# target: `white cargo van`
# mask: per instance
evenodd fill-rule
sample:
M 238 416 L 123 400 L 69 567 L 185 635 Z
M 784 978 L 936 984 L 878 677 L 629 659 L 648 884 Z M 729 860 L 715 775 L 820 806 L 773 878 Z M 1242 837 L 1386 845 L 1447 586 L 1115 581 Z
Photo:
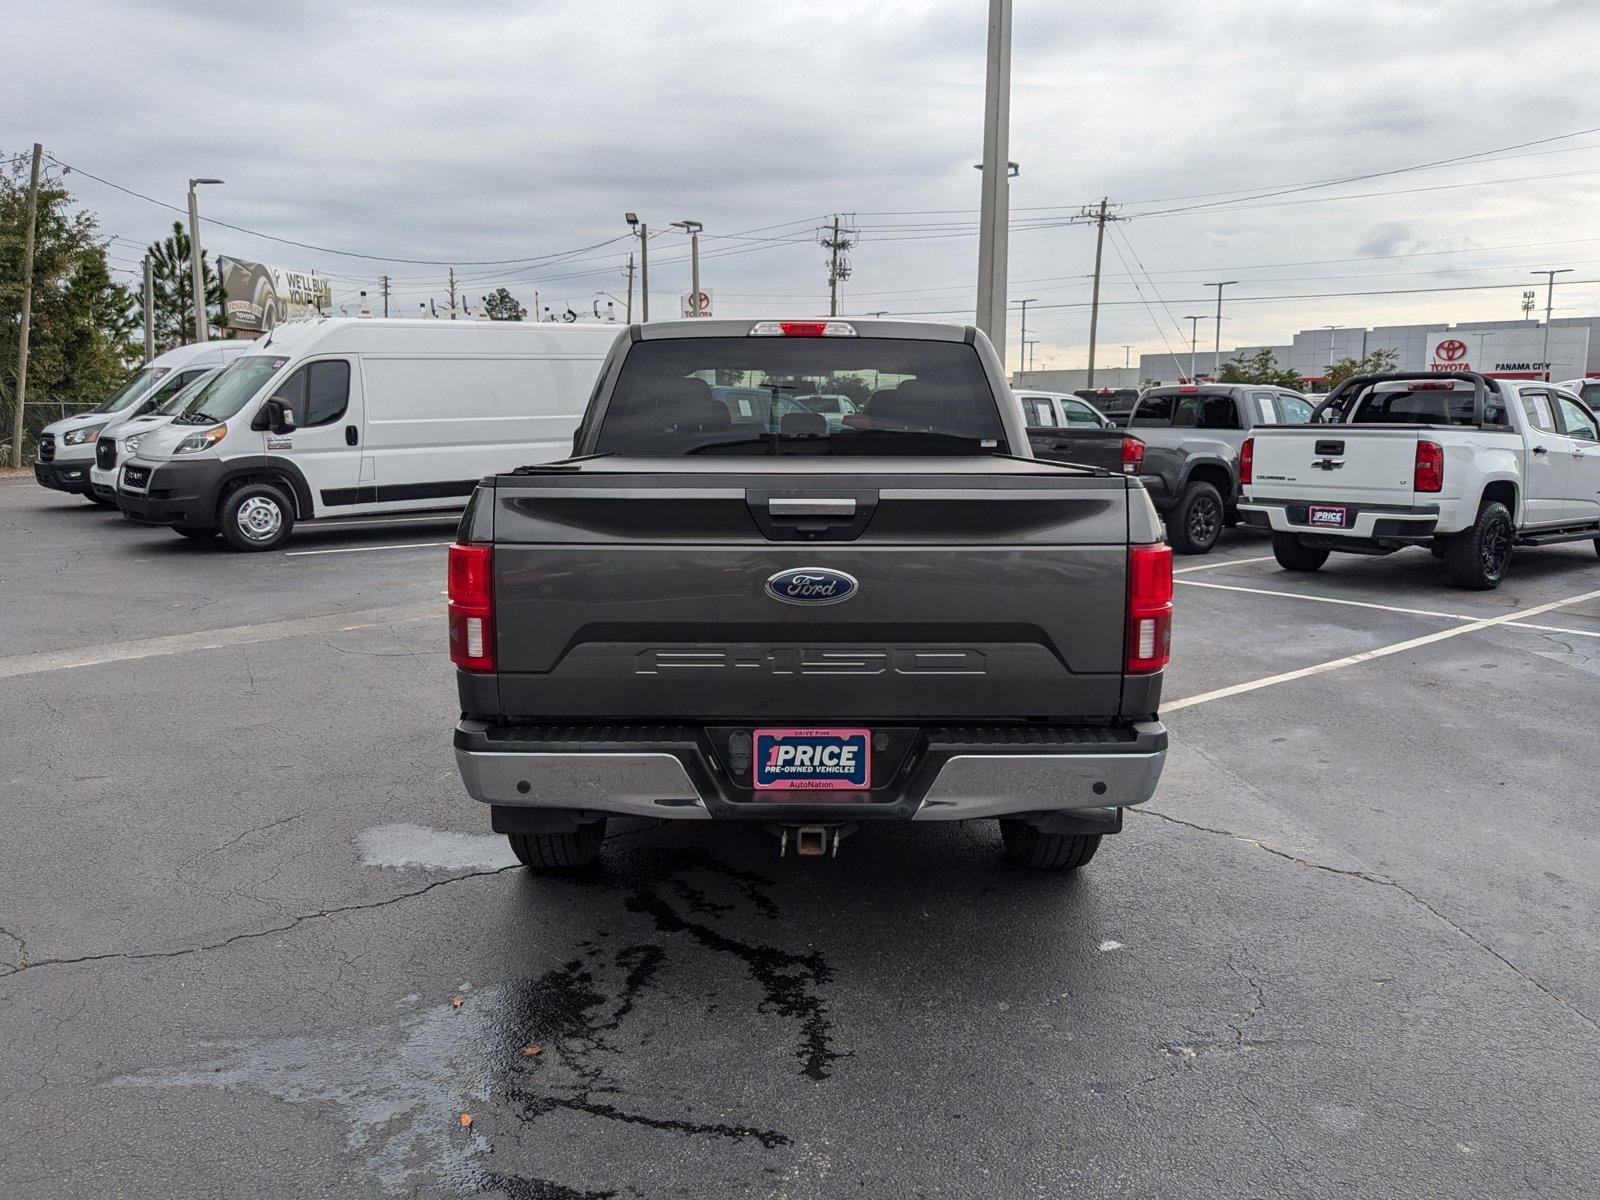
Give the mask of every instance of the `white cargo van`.
M 146 415 L 132 417 L 100 435 L 95 442 L 95 458 L 90 473 L 91 497 L 115 508 L 118 464 L 136 448 L 144 433 L 169 422 L 192 402 L 204 384 L 221 369 L 214 367 L 193 371 L 173 371 L 148 396 L 145 402 L 138 406 L 141 410 L 153 407 Z
M 226 340 L 184 345 L 161 354 L 142 367 L 107 399 L 91 410 L 55 421 L 41 430 L 34 470 L 36 481 L 46 488 L 84 495 L 99 504 L 112 505 L 115 499 L 93 492 L 90 475 L 99 435 L 133 418 L 153 412 L 159 403 L 206 371 L 220 367 L 249 350 L 253 342 Z
M 541 323 L 331 319 L 279 327 L 204 386 L 182 415 L 146 435 L 118 472 L 117 501 L 125 514 L 142 522 L 167 525 L 192 538 L 221 535 L 238 550 L 273 550 L 286 540 L 296 519 L 462 508 L 481 477 L 568 455 L 578 421 L 618 331 L 614 327 Z

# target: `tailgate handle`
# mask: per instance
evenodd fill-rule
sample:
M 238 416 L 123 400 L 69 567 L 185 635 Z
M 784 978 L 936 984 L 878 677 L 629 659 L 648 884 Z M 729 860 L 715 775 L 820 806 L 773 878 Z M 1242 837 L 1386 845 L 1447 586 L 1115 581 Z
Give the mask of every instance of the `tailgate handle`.
M 768 513 L 775 517 L 852 517 L 856 515 L 857 503 L 854 497 L 830 498 L 772 497 L 767 500 Z
M 1326 440 L 1315 441 L 1315 454 L 1320 455 L 1342 455 L 1345 451 L 1345 445 L 1344 441 Z

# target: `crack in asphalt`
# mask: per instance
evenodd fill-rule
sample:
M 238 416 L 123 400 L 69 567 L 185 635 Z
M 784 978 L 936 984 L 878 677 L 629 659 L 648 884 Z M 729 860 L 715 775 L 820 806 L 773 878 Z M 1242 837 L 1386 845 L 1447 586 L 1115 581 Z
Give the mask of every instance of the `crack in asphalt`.
M 1258 838 L 1185 820 L 1145 807 L 1133 807 L 1126 810 L 1189 829 L 1235 840 L 1306 868 L 1354 879 L 1395 890 L 1448 926 L 1465 939 L 1502 964 L 1523 980 L 1554 1001 L 1594 1031 L 1600 1032 L 1600 1022 L 1576 1004 L 1512 961 L 1481 938 L 1451 918 L 1415 891 L 1394 878 L 1352 868 L 1341 868 L 1308 860 L 1271 845 Z
M 20 965 L 0 973 L 0 979 L 9 978 L 23 972 L 44 967 L 111 961 L 133 961 L 171 959 L 222 949 L 242 941 L 257 939 L 291 931 L 310 921 L 350 913 L 382 908 L 421 896 L 440 887 L 470 879 L 486 877 L 522 869 L 519 864 L 494 869 L 461 873 L 431 882 L 425 886 L 381 900 L 334 907 L 296 916 L 286 923 L 262 929 L 245 931 L 215 942 L 168 951 L 122 952 L 40 959 L 30 962 L 25 957 Z M 7 935 L 20 942 L 16 935 Z

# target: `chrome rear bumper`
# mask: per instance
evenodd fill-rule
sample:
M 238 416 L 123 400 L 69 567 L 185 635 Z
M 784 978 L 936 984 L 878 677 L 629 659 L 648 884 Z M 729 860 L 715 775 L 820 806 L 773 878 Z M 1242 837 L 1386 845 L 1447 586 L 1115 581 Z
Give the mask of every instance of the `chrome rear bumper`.
M 898 788 L 864 793 L 813 794 L 813 807 L 837 820 L 873 817 L 941 821 L 1117 808 L 1140 804 L 1153 796 L 1164 765 L 1167 732 L 1157 721 L 1133 726 L 1136 734 L 1123 742 L 1076 752 L 1023 744 L 987 752 L 929 746 Z M 674 820 L 781 817 L 793 796 L 744 792 L 731 785 L 716 763 L 693 747 L 657 749 L 609 742 L 590 748 L 565 745 L 559 750 L 480 750 L 455 746 L 456 761 L 467 790 L 478 801 L 498 806 L 560 809 Z

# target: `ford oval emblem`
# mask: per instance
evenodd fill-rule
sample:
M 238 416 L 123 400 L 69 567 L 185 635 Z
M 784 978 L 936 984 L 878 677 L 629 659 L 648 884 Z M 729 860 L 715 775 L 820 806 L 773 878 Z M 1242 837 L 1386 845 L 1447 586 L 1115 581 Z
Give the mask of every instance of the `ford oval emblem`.
M 808 567 L 780 571 L 766 580 L 765 587 L 769 595 L 782 602 L 800 605 L 818 605 L 839 603 L 853 595 L 858 587 L 858 581 L 847 573 L 823 567 Z

